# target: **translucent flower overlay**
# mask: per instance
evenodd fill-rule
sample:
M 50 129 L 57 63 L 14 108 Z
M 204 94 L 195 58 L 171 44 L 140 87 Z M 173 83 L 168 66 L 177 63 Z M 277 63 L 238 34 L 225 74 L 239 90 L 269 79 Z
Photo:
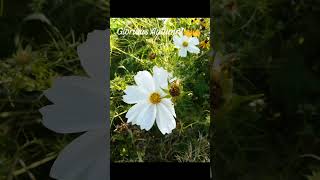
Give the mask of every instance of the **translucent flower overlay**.
M 43 116 L 43 125 L 49 129 L 58 133 L 75 133 L 84 132 L 81 136 L 77 138 L 61 151 L 53 165 L 50 172 L 50 176 L 56 179 L 67 180 L 110 180 L 110 156 L 108 143 L 110 138 L 109 135 L 109 95 L 110 97 L 109 86 L 109 40 L 110 34 L 109 30 L 102 31 L 96 30 L 88 34 L 86 42 L 80 45 L 77 49 L 78 54 L 80 58 L 81 64 L 89 77 L 73 76 L 68 76 L 59 78 L 54 80 L 52 88 L 44 92 L 45 96 L 54 104 L 39 109 Z

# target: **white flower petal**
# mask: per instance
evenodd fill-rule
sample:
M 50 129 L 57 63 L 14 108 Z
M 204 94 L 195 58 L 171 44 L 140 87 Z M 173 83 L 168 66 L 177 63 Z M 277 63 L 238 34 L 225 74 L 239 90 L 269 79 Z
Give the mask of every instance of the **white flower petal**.
M 190 38 L 189 37 L 184 35 L 183 37 L 182 35 L 182 42 L 188 42 L 189 44 Z
M 147 111 L 150 105 L 151 107 L 151 104 L 150 103 L 146 103 L 148 104 L 145 104 L 143 108 L 138 112 L 138 116 L 134 119 L 133 125 L 134 124 L 141 126 L 143 125 L 143 119 L 146 114 Z M 141 129 L 143 129 L 142 126 Z
M 126 115 L 127 120 L 128 118 L 127 123 L 131 123 L 130 122 L 133 124 L 137 123 L 136 122 L 137 117 L 140 113 L 145 107 L 147 104 L 147 102 L 144 101 L 140 102 L 136 104 L 130 108 Z
M 180 37 L 176 35 L 173 37 L 174 44 L 176 48 L 181 48 L 182 46 L 182 42 L 183 42 L 181 37 Z
M 176 127 L 176 123 L 174 118 L 168 109 L 161 103 L 157 105 L 157 111 L 156 122 L 158 127 L 162 134 L 171 133 L 174 128 Z
M 197 47 L 193 45 L 191 45 L 188 47 L 188 51 L 191 53 L 195 53 L 196 54 L 200 53 L 200 49 Z
M 162 105 L 163 103 L 175 118 L 176 116 L 176 115 L 173 102 L 171 100 L 167 98 L 163 98 L 161 101 Z
M 153 92 L 155 89 L 155 87 L 152 75 L 147 71 L 139 71 L 134 77 L 136 84 L 143 89 L 144 89 L 148 92 Z
M 198 45 L 199 43 L 199 42 L 198 38 L 194 37 L 193 37 L 189 39 L 189 44 L 192 45 Z
M 107 179 L 108 171 L 104 171 L 100 172 L 100 167 L 95 167 L 96 163 L 100 160 L 99 166 L 103 165 L 105 168 L 107 165 L 107 138 L 107 130 L 101 131 L 94 131 L 88 132 L 82 135 L 69 144 L 59 155 L 53 165 L 51 169 L 50 176 L 56 179 L 66 179 L 70 180 L 81 179 L 79 180 L 92 179 L 87 176 L 94 174 L 93 170 L 97 174 L 103 179 Z M 87 170 L 92 168 L 91 172 Z
M 186 57 L 187 55 L 187 49 L 185 48 L 181 48 L 179 51 L 179 56 L 182 57 Z
M 169 73 L 161 67 L 162 68 L 160 68 L 156 66 L 154 66 L 153 69 L 153 77 L 155 84 L 156 90 L 158 90 L 162 88 L 163 89 L 168 89 L 168 83 L 169 77 Z
M 138 118 L 140 118 L 137 121 L 137 125 L 140 125 L 141 129 L 150 130 L 153 125 L 155 121 L 156 115 L 156 105 L 148 105 L 150 106 L 144 108 L 146 108 L 144 115 L 143 113 L 140 114 Z
M 124 92 L 127 94 L 123 96 L 123 101 L 129 104 L 134 104 L 144 100 L 148 98 L 148 95 L 146 91 L 140 87 L 138 86 L 128 86 L 126 90 Z

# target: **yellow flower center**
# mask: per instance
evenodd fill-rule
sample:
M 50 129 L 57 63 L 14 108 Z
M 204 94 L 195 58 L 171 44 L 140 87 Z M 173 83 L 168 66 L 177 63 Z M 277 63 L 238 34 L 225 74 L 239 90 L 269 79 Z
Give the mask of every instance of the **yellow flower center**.
M 149 98 L 149 99 L 152 104 L 156 104 L 160 103 L 161 99 L 161 97 L 159 93 L 155 92 L 151 94 Z
M 185 48 L 186 46 L 187 48 L 189 43 L 186 41 L 185 40 L 182 44 Z

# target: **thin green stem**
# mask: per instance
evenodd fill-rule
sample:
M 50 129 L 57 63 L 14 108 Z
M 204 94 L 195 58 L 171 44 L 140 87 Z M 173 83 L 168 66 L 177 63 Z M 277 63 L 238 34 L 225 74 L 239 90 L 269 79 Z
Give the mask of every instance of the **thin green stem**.
M 112 47 L 115 49 L 119 51 L 124 54 L 128 55 L 133 58 L 139 61 L 139 62 L 143 62 L 143 60 L 138 58 L 133 55 L 126 52 L 116 47 Z
M 30 165 L 19 170 L 13 172 L 13 175 L 16 176 L 20 175 L 27 172 L 31 169 L 35 168 L 48 162 L 56 158 L 57 155 L 53 155 L 53 156 L 48 157 L 34 163 L 33 163 Z

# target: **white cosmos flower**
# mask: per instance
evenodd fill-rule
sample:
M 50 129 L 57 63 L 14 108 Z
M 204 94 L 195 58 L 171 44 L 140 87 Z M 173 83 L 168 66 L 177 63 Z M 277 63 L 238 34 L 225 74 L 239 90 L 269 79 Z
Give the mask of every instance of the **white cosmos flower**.
M 200 49 L 196 46 L 197 44 L 198 46 L 199 42 L 198 38 L 194 37 L 190 37 L 180 34 L 179 35 L 175 35 L 173 38 L 174 43 L 175 47 L 179 49 L 179 56 L 184 57 L 186 58 L 188 50 L 190 53 L 194 53 L 196 54 L 200 53 Z
M 150 130 L 153 125 L 155 120 L 158 127 L 162 134 L 171 133 L 174 128 L 176 128 L 175 113 L 174 106 L 171 100 L 163 90 L 168 90 L 168 82 L 172 77 L 172 75 L 162 68 L 155 66 L 153 68 L 153 76 L 147 71 L 139 71 L 134 77 L 136 84 L 132 86 L 128 86 L 124 92 L 126 93 L 123 97 L 123 101 L 129 104 L 136 104 L 130 108 L 126 115 L 127 123 L 139 125 L 141 129 Z

